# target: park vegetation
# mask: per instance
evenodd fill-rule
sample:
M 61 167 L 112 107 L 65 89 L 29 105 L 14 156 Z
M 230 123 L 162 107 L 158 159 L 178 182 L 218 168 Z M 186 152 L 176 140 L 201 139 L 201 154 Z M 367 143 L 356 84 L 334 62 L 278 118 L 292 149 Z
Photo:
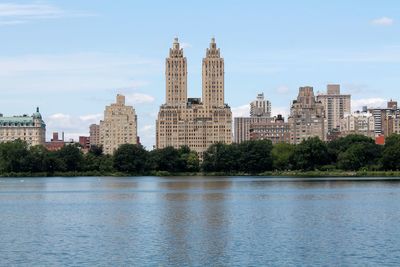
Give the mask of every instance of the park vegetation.
M 94 146 L 85 154 L 78 145 L 67 145 L 57 151 L 49 151 L 42 146 L 29 147 L 25 142 L 18 140 L 0 144 L 0 176 L 45 176 L 110 175 L 194 175 L 198 174 L 221 175 L 298 175 L 302 173 L 315 173 L 319 175 L 340 174 L 353 172 L 360 173 L 397 173 L 400 169 L 400 135 L 394 134 L 387 138 L 385 145 L 376 145 L 372 139 L 359 135 L 351 135 L 326 143 L 317 138 L 310 138 L 297 145 L 282 143 L 273 145 L 269 140 L 249 141 L 238 144 L 226 144 L 218 143 L 213 145 L 205 152 L 201 161 L 196 152 L 192 151 L 186 146 L 177 149 L 170 147 L 148 151 L 140 145 L 125 144 L 120 146 L 113 155 L 105 155 L 101 147 Z

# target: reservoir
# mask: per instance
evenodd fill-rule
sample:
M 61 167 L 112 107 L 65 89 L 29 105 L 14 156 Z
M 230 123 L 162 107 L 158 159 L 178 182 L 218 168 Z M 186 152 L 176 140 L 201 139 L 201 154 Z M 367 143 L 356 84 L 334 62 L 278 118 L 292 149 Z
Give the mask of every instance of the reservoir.
M 79 177 L 75 178 L 0 178 L 0 266 L 236 266 L 398 266 L 400 262 L 400 180 L 341 178 L 309 178 L 219 177 Z

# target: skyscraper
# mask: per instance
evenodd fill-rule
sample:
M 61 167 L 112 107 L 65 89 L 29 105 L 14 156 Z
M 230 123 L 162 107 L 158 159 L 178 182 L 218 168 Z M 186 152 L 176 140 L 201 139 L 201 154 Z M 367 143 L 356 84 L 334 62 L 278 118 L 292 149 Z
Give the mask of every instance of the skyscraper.
M 340 85 L 336 84 L 327 84 L 327 90 L 326 94 L 318 94 L 317 100 L 323 104 L 324 108 L 324 115 L 326 120 L 325 129 L 325 135 L 333 130 L 338 130 L 340 127 L 340 120 L 347 114 L 351 113 L 351 94 L 340 94 Z
M 322 140 L 326 139 L 325 138 L 324 123 L 324 105 L 320 102 L 316 101 L 313 90 L 313 87 L 305 86 L 307 87 L 300 87 L 299 92 L 297 99 L 293 101 L 291 108 L 289 117 L 288 122 L 290 126 L 291 135 L 290 139 L 291 143 L 296 144 L 300 143 L 305 140 L 311 137 L 318 137 Z
M 252 101 L 250 104 L 250 116 L 253 117 L 271 117 L 271 105 L 270 101 L 264 99 L 264 93 L 259 93 L 257 96 L 256 100 Z
M 131 106 L 125 106 L 125 96 L 118 94 L 116 98 L 116 103 L 111 104 L 110 106 L 106 106 L 104 113 L 104 120 L 100 122 L 100 143 L 103 147 L 104 153 L 108 154 L 112 154 L 120 145 L 125 144 L 137 144 L 137 117 L 134 108 Z
M 209 47 L 206 51 L 206 56 L 203 60 L 202 77 L 202 99 L 198 98 L 187 98 L 187 63 L 177 38 L 175 38 L 173 45 L 166 60 L 166 103 L 161 105 L 156 123 L 156 148 L 164 148 L 170 146 L 177 148 L 186 145 L 200 154 L 200 158 L 203 152 L 212 144 L 217 142 L 228 143 L 232 143 L 232 116 L 230 107 L 224 103 L 224 61 L 220 54 L 220 50 L 217 46 L 213 37 Z

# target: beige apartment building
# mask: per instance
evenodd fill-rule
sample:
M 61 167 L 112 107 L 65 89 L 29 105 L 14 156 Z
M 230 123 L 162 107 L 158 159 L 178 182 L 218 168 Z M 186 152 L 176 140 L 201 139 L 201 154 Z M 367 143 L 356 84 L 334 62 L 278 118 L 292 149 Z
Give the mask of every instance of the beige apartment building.
M 250 104 L 250 117 L 271 117 L 271 105 L 270 101 L 266 100 L 264 97 L 264 93 L 259 93 L 257 96 L 256 100 L 252 101 Z
M 38 107 L 36 111 L 32 116 L 25 115 L 19 116 L 6 117 L 0 114 L 0 142 L 4 142 L 13 141 L 19 139 L 26 142 L 30 146 L 41 145 L 45 145 L 46 126 L 39 111 Z
M 325 125 L 325 134 L 327 134 L 334 130 L 339 130 L 340 126 L 340 120 L 347 114 L 351 113 L 351 94 L 340 94 L 340 84 L 327 84 L 327 92 L 324 94 L 317 94 L 317 102 L 321 102 L 324 107 L 324 116 L 326 120 Z
M 345 114 L 344 117 L 340 121 L 340 136 L 344 137 L 348 135 L 354 134 L 363 135 L 371 138 L 375 138 L 375 129 L 374 118 L 372 114 L 366 111 L 357 111 L 351 114 Z
M 100 132 L 99 143 L 102 145 L 104 153 L 109 154 L 113 154 L 118 147 L 123 144 L 137 144 L 137 116 L 133 107 L 125 105 L 125 96 L 118 94 L 116 98 L 116 103 L 111 104 L 110 106 L 106 106 L 104 113 L 104 120 L 100 122 L 99 128 Z
M 90 143 L 91 147 L 93 145 L 97 146 L 100 145 L 100 125 L 98 124 L 91 124 L 89 128 L 89 133 L 90 135 L 89 140 L 90 138 Z
M 291 132 L 290 142 L 294 144 L 298 144 L 307 139 L 313 137 L 318 137 L 322 140 L 325 140 L 324 113 L 324 106 L 320 101 L 316 101 L 313 90 L 313 87 L 308 86 L 304 87 L 300 87 L 299 92 L 297 99 L 293 101 L 290 112 L 290 115 L 288 119 L 288 122 L 290 126 L 290 134 Z
M 220 55 L 220 50 L 217 46 L 214 38 L 212 38 L 209 48 L 206 49 L 206 56 L 202 62 L 202 98 L 187 98 L 187 61 L 176 37 L 169 52 L 169 56 L 166 60 L 165 68 L 166 84 L 166 103 L 161 105 L 156 123 L 156 148 L 160 149 L 170 146 L 177 148 L 186 145 L 201 155 L 211 145 L 218 142 L 226 143 L 228 144 L 232 142 L 232 115 L 230 107 L 224 103 L 224 60 Z
M 250 140 L 270 140 L 273 144 L 282 143 L 290 143 L 290 127 L 289 123 L 285 122 L 281 114 L 277 116 L 273 118 L 269 118 L 264 121 L 260 122 L 254 122 L 250 124 Z

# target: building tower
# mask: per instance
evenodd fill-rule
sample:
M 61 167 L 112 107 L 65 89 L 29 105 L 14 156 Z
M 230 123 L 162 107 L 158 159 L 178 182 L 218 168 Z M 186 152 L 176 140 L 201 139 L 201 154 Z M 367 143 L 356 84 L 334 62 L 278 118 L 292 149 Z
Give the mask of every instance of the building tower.
M 260 93 L 259 95 L 258 93 L 256 100 L 252 101 L 250 104 L 250 117 L 271 117 L 271 105 L 270 101 L 264 99 L 264 93 Z
M 175 38 L 172 47 L 169 51 L 169 56 L 166 60 L 166 98 L 166 104 L 170 106 L 179 106 L 186 105 L 187 99 L 187 62 L 186 57 L 183 56 L 183 49 L 181 48 L 177 38 Z
M 116 98 L 116 103 L 111 104 L 110 106 L 106 106 L 104 113 L 104 120 L 100 122 L 100 143 L 103 147 L 104 153 L 109 154 L 113 154 L 118 147 L 123 144 L 137 144 L 137 116 L 133 107 L 125 105 L 125 96 L 118 94 Z
M 220 50 L 217 46 L 214 38 L 212 38 L 209 46 L 206 50 L 206 56 L 202 62 L 202 96 L 204 104 L 207 110 L 212 107 L 224 107 L 224 59 L 220 57 Z

